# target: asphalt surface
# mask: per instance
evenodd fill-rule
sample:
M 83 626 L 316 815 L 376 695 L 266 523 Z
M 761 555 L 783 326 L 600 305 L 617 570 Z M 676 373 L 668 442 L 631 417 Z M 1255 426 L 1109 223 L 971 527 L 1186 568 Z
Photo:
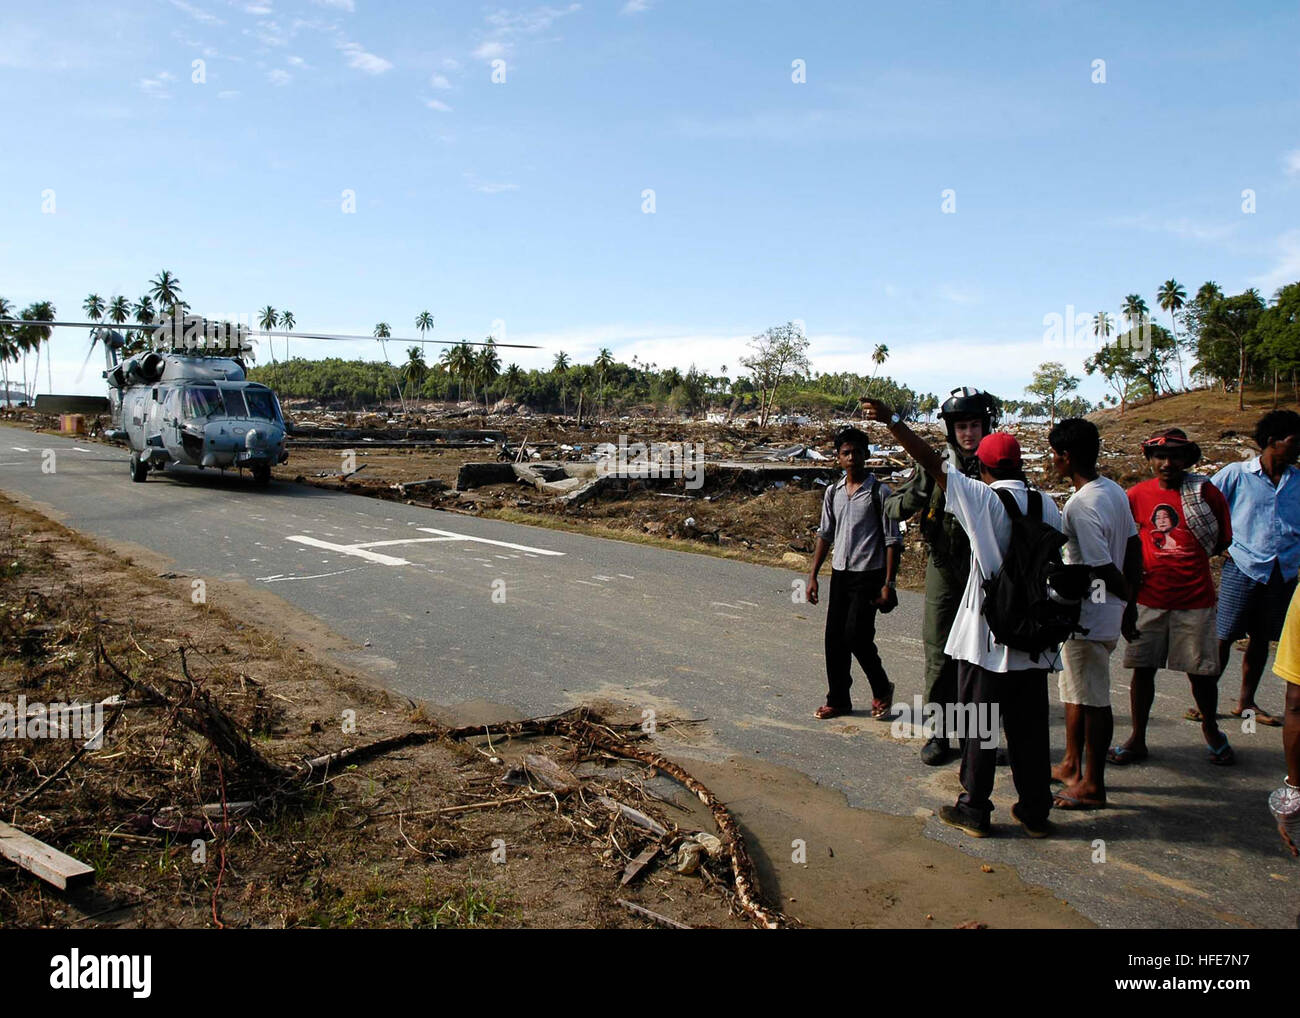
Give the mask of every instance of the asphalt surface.
M 825 691 L 822 640 L 826 578 L 821 607 L 793 600 L 796 572 L 437 511 L 277 482 L 262 491 L 236 476 L 182 471 L 133 484 L 124 450 L 0 426 L 0 489 L 35 502 L 60 521 L 92 537 L 143 546 L 173 561 L 176 573 L 261 587 L 315 617 L 357 646 L 349 661 L 400 694 L 446 706 L 484 701 L 526 715 L 551 713 L 594 698 L 614 699 L 664 716 L 708 717 L 708 736 L 675 755 L 724 759 L 737 753 L 789 768 L 842 791 L 855 808 L 921 816 L 954 799 L 957 765 L 927 769 L 918 760 L 919 741 L 902 738 L 864 713 L 824 723 L 811 718 Z M 1152 759 L 1144 765 L 1107 768 L 1111 808 L 1097 813 L 1056 813 L 1059 837 L 1031 842 L 1010 822 L 1011 781 L 1002 769 L 995 792 L 997 837 L 975 841 L 931 819 L 924 833 L 986 860 L 1009 865 L 1102 925 L 1129 927 L 1295 926 L 1300 905 L 1300 870 L 1282 850 L 1266 802 L 1284 774 L 1280 730 L 1223 721 L 1239 756 L 1236 768 L 1211 767 L 1197 726 L 1180 719 L 1191 700 L 1184 676 L 1161 672 L 1149 737 Z M 921 596 L 903 591 L 897 610 L 879 622 L 878 646 L 903 703 L 922 693 Z M 1113 655 L 1117 742 L 1128 736 L 1128 678 Z M 1260 690 L 1262 706 L 1281 712 L 1281 683 L 1269 670 Z M 1054 755 L 1063 747 L 1062 716 L 1051 680 Z M 859 708 L 869 705 L 869 690 L 854 665 Z M 1221 685 L 1235 695 L 1238 655 Z

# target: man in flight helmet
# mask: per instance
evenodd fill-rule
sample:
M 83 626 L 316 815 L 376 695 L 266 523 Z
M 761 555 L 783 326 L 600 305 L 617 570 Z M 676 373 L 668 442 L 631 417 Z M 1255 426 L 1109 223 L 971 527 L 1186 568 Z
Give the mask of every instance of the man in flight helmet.
M 928 550 L 925 583 L 926 598 L 922 633 L 925 652 L 926 703 L 933 704 L 940 713 L 935 732 L 922 747 L 921 760 L 932 767 L 945 763 L 955 753 L 944 724 L 957 700 L 957 671 L 955 662 L 943 652 L 967 581 L 970 561 L 969 539 L 955 517 L 945 512 L 945 494 L 924 470 L 914 469 L 909 479 L 891 493 L 882 506 L 885 519 L 900 523 L 920 513 L 920 531 Z M 962 387 L 953 389 L 943 403 L 939 415 L 946 425 L 948 458 L 952 468 L 977 479 L 980 475 L 976 454 L 980 441 L 994 430 L 1000 412 L 997 398 L 976 388 Z

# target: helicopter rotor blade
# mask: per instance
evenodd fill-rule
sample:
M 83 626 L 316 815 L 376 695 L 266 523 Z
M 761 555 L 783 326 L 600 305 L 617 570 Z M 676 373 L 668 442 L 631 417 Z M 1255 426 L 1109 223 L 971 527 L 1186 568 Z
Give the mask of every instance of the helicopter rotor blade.
M 245 329 L 244 334 L 251 337 L 302 339 L 329 341 L 373 341 L 379 338 L 372 335 L 323 334 Z M 49 322 L 14 319 L 0 319 L 0 325 L 32 325 L 46 327 L 93 328 L 106 328 L 106 323 L 53 321 Z M 396 342 L 457 346 L 463 344 L 473 347 L 490 345 L 484 342 L 442 340 L 390 336 L 382 338 Z M 128 325 L 120 322 L 116 327 L 148 332 L 156 331 L 165 327 L 157 323 L 148 325 Z M 490 344 L 498 348 L 543 349 L 540 345 L 495 342 Z
M 94 351 L 95 345 L 99 341 L 98 336 L 92 335 L 91 342 L 86 356 L 76 376 L 75 383 L 80 384 L 82 378 L 85 370 Z

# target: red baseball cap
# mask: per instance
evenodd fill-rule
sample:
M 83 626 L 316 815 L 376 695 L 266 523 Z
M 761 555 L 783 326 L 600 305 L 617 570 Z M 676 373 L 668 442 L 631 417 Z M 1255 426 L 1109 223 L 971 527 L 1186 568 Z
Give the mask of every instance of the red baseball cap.
M 1018 468 L 1021 464 L 1021 448 L 1017 440 L 1013 435 L 1003 432 L 995 432 L 982 439 L 977 451 L 978 458 L 987 468 Z

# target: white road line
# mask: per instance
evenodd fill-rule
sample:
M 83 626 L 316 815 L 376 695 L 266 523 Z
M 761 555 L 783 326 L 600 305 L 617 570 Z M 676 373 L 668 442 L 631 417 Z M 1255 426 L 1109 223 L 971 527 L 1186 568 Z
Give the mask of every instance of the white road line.
M 10 447 L 15 451 L 26 453 L 30 451 L 28 448 L 13 446 L 15 447 Z
M 750 607 L 759 607 L 758 604 L 741 600 L 738 600 L 738 603 Z
M 290 535 L 287 540 L 307 545 L 312 547 L 325 549 L 357 557 L 380 564 L 392 566 L 402 566 L 410 564 L 408 560 L 400 558 L 389 556 L 350 546 L 334 544 L 302 535 Z
M 574 582 L 599 588 L 604 589 L 604 585 L 599 583 L 595 583 L 590 581 L 578 579 L 574 581 Z
M 566 553 L 545 549 L 508 542 L 486 539 L 428 527 L 419 527 L 420 531 L 462 540 L 487 544 L 547 556 L 562 556 Z
M 401 545 L 424 543 L 435 543 L 456 540 L 453 538 L 440 537 L 436 538 L 429 538 L 397 539 L 382 541 L 365 542 L 352 545 L 348 547 L 361 548 L 368 548 Z
M 738 610 L 742 610 L 741 605 L 722 602 L 712 601 L 709 605 L 716 607 L 726 607 Z
M 354 567 L 354 568 L 318 574 L 298 576 L 292 576 L 280 574 L 256 578 L 258 581 L 267 583 L 294 580 L 307 580 L 330 577 L 340 575 L 354 571 L 364 567 Z
M 631 575 L 627 574 L 617 574 L 619 577 L 629 579 L 634 579 L 635 577 Z
M 743 616 L 732 615 L 727 613 L 719 612 L 712 613 L 717 616 L 735 620 L 745 620 Z

